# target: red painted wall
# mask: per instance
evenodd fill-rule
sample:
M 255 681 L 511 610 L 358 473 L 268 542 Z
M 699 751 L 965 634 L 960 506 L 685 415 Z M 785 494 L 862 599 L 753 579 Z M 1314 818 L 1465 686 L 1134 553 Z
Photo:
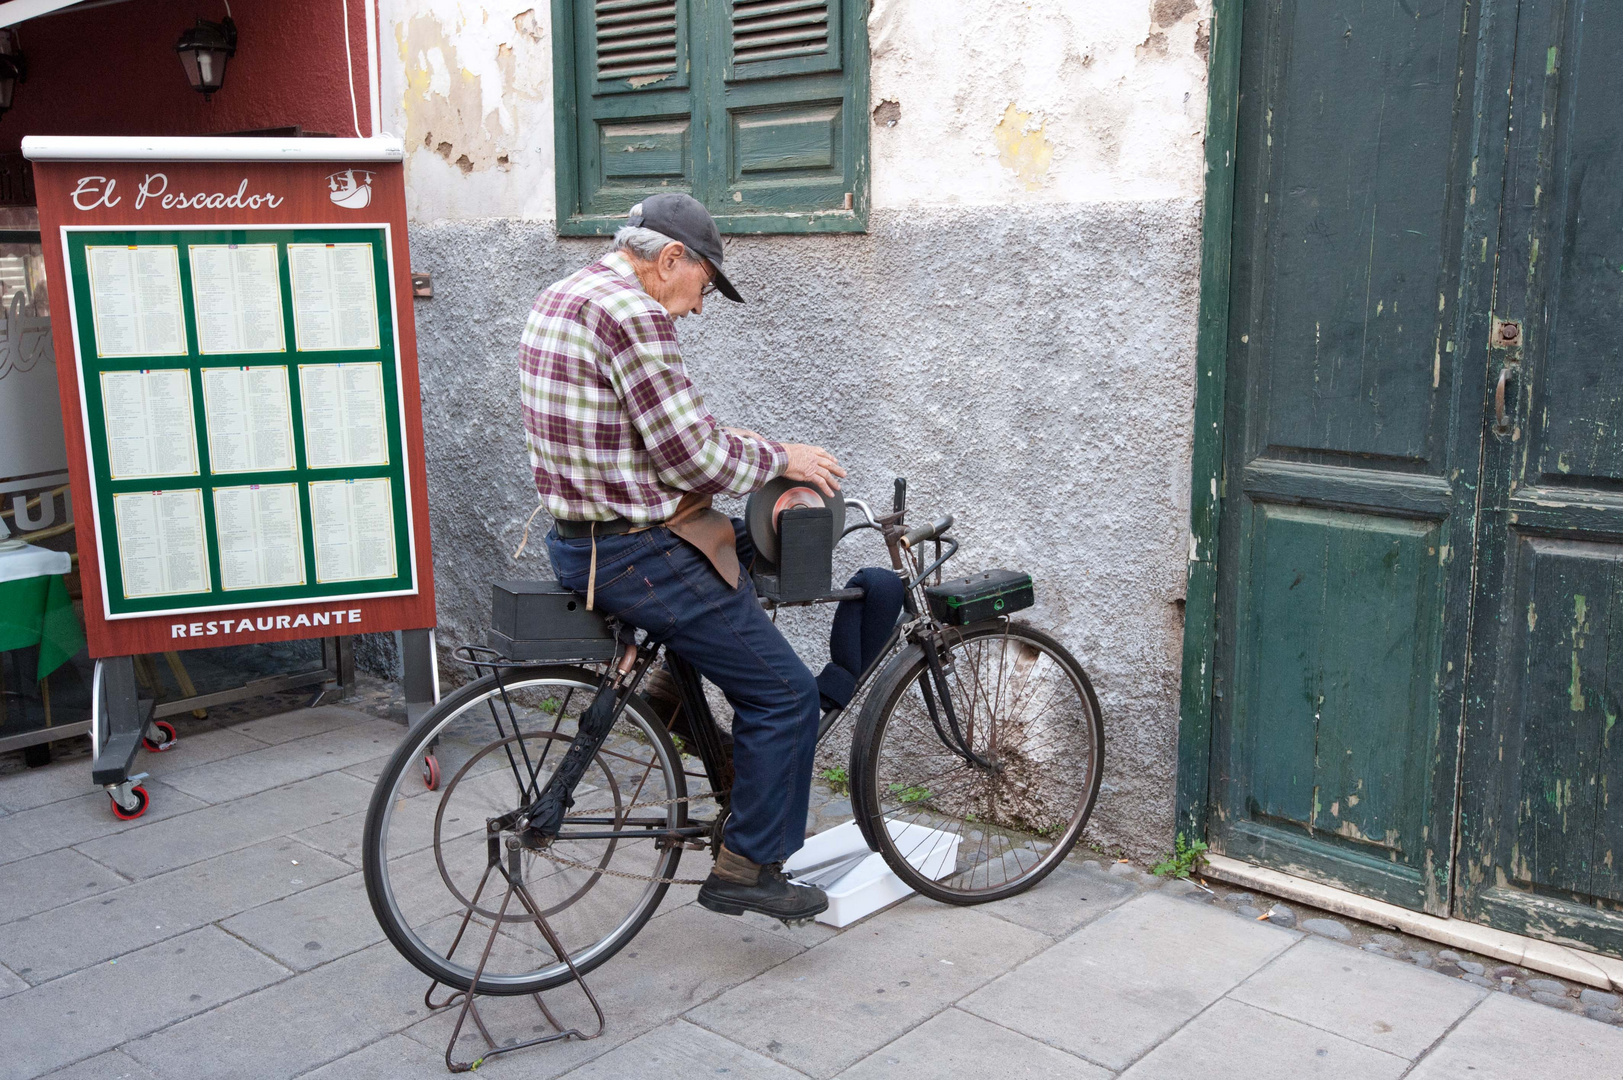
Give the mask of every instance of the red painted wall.
M 362 135 L 371 133 L 364 0 L 235 0 L 231 9 L 238 28 L 238 52 L 229 62 L 223 90 L 207 101 L 189 85 L 173 47 L 180 34 L 200 16 L 217 22 L 226 14 L 222 0 L 131 0 L 83 12 L 37 18 L 16 27 L 28 67 L 27 80 L 16 89 L 13 109 L 0 118 L 0 151 L 16 151 L 24 135 L 193 135 L 301 124 L 307 131 L 353 136 L 355 129 L 345 71 L 344 3 L 348 3 L 355 100 Z

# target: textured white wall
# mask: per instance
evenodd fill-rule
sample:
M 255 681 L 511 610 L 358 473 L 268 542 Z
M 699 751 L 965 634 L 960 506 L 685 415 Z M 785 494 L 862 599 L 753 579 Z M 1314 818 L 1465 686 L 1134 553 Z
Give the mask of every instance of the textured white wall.
M 873 206 L 884 208 L 1155 199 L 1199 195 L 1205 94 L 1206 0 L 875 0 L 869 20 L 871 47 Z M 407 139 L 410 212 L 419 221 L 498 217 L 550 222 L 555 212 L 550 10 L 547 0 L 383 0 L 386 39 L 383 85 L 387 124 Z

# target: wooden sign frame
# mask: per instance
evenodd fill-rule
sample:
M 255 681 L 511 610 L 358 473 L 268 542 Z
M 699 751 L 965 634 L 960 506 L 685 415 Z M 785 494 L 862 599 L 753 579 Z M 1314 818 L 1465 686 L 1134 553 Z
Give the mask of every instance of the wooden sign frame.
M 429 629 L 436 624 L 401 144 L 398 139 L 121 138 L 29 137 L 22 148 L 34 165 L 71 480 L 90 655 L 95 658 L 382 631 Z M 194 401 L 201 399 L 203 370 L 253 365 L 285 366 L 296 400 L 301 366 L 366 360 L 371 354 L 304 349 L 288 298 L 283 351 L 204 355 L 190 274 L 181 272 L 185 350 L 157 358 L 100 359 L 96 323 L 87 312 L 86 234 L 112 249 L 148 234 L 165 239 L 189 268 L 190 235 L 210 244 L 276 244 L 279 281 L 289 289 L 292 246 L 315 247 L 352 234 L 382 239 L 375 301 L 380 326 L 375 361 L 385 367 L 389 460 L 386 466 L 311 470 L 306 430 L 294 422 L 294 466 L 285 476 L 301 518 L 303 582 L 231 591 L 222 582 L 213 491 L 275 479 L 255 472 L 214 473 L 202 404 L 196 405 L 196 475 L 111 483 L 99 385 L 85 381 L 110 367 L 126 374 L 161 368 L 189 380 Z M 209 509 L 203 514 L 206 591 L 190 576 L 191 591 L 156 603 L 111 596 L 118 540 L 110 493 L 147 486 L 157 495 L 192 493 Z M 393 578 L 381 585 L 353 578 L 323 587 L 313 571 L 312 483 L 361 482 L 387 478 L 398 537 Z

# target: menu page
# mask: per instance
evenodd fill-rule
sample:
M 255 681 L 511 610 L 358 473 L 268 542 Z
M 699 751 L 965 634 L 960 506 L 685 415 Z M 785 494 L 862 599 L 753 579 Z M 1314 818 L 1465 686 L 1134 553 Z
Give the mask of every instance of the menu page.
M 148 246 L 91 246 L 86 249 L 98 357 L 129 357 L 159 355 L 184 355 L 188 351 L 181 295 L 178 248 L 173 245 Z
M 183 369 L 157 369 L 151 370 L 102 372 L 100 378 L 111 478 L 117 480 L 164 476 L 196 476 L 199 472 L 189 370 Z
M 317 579 L 320 584 L 338 581 L 390 578 L 396 577 L 395 543 L 390 483 L 387 478 L 313 482 L 309 484 Z
M 209 566 L 205 541 L 202 494 L 200 489 L 115 494 L 114 513 L 124 597 L 130 599 L 210 591 Z
M 307 466 L 311 469 L 388 464 L 389 458 L 386 437 L 382 367 L 381 363 L 300 365 L 301 400 Z
M 217 488 L 214 493 L 215 512 L 222 588 L 227 591 L 301 585 L 305 583 L 298 487 L 293 484 Z
M 300 351 L 367 350 L 379 348 L 378 312 L 371 243 L 343 243 L 339 244 L 288 244 L 288 253 L 297 346 Z
M 189 247 L 192 287 L 200 352 L 205 355 L 285 351 L 277 245 L 269 244 L 194 245 Z
M 231 368 L 204 368 L 202 374 L 211 468 L 215 474 L 294 469 L 292 430 L 287 367 L 280 365 Z

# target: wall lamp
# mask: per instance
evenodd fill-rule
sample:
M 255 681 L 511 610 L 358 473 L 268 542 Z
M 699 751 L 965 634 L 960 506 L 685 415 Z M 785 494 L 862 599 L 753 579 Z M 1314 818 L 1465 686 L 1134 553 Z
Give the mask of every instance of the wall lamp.
M 183 31 L 175 46 L 192 88 L 204 94 L 206 100 L 222 87 L 228 59 L 236 54 L 237 30 L 231 17 L 227 15 L 222 22 L 217 23 L 198 18 L 195 26 Z

